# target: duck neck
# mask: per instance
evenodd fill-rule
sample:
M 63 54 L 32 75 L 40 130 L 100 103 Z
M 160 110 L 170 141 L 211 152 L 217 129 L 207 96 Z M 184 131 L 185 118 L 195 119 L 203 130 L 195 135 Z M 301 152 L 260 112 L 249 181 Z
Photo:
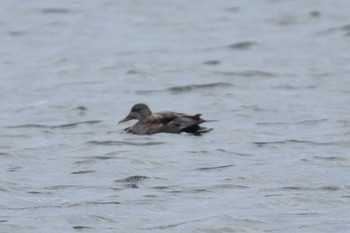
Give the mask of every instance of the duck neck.
M 140 115 L 139 122 L 144 123 L 146 123 L 148 119 L 152 114 L 151 110 L 149 108 L 145 108 L 145 110 L 144 108 Z

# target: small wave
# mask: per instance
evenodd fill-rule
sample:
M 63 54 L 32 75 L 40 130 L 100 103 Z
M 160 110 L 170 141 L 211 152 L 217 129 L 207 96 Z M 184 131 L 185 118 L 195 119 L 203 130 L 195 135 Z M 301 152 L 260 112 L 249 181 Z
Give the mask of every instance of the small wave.
M 215 82 L 217 83 L 200 84 L 196 84 L 181 86 L 177 86 L 169 88 L 168 90 L 174 92 L 180 92 L 196 90 L 201 89 L 207 89 L 211 88 L 224 87 L 230 86 L 233 84 L 222 82 Z
M 226 184 L 218 184 L 220 185 L 215 185 L 215 188 L 220 189 L 247 189 L 250 187 L 242 185 Z
M 89 201 L 81 203 L 83 205 L 119 205 L 120 203 L 121 202 L 113 201 Z
M 177 227 L 185 224 L 189 223 L 191 221 L 186 222 L 172 223 L 160 225 L 151 227 L 143 228 L 140 230 L 164 230 Z
M 79 206 L 94 205 L 118 205 L 122 203 L 115 201 L 84 201 L 86 202 L 74 203 L 64 203 L 56 205 L 41 205 L 37 206 L 21 207 L 0 207 L 0 209 L 15 210 L 31 210 L 38 209 L 57 208 L 70 208 Z
M 33 195 L 49 195 L 54 194 L 52 192 L 48 192 L 34 191 L 29 191 L 26 193 Z
M 28 34 L 28 32 L 23 30 L 11 30 L 13 31 L 9 31 L 9 35 L 11 36 L 18 37 L 23 36 L 27 34 Z
M 0 192 L 8 192 L 8 190 L 0 187 Z
M 123 183 L 124 188 L 130 188 L 135 189 L 139 188 L 138 183 L 146 179 L 150 179 L 149 177 L 140 175 L 133 175 L 135 176 L 131 176 L 124 178 L 115 180 L 116 183 Z
M 342 188 L 338 186 L 334 185 L 325 185 L 327 186 L 322 186 L 317 189 L 321 190 L 330 191 L 335 191 L 342 190 Z
M 56 186 L 52 186 L 44 187 L 44 189 L 51 190 L 58 190 L 73 189 L 81 189 L 85 188 L 85 186 L 77 185 L 54 185 Z
M 345 36 L 350 36 L 350 24 L 347 24 L 342 26 L 336 27 L 332 27 L 328 29 L 320 31 L 317 33 L 315 34 L 320 35 L 325 35 L 333 33 L 337 33 L 339 32 L 344 33 Z
M 26 124 L 24 125 L 20 125 L 10 126 L 5 127 L 7 128 L 48 128 L 50 127 L 46 125 L 36 124 Z
M 155 186 L 151 188 L 161 190 L 164 190 L 172 188 L 169 186 Z
M 321 156 L 314 156 L 313 158 L 318 160 L 331 161 L 346 161 L 346 159 L 342 157 L 334 156 L 325 157 Z
M 81 157 L 79 158 L 83 160 L 73 162 L 76 164 L 82 164 L 95 163 L 97 159 L 98 160 L 106 160 L 113 159 L 113 157 L 111 156 L 94 156 L 90 157 L 89 156 L 85 157 Z
M 217 166 L 211 167 L 203 167 L 196 169 L 199 170 L 203 170 L 201 171 L 206 170 L 220 170 L 224 168 L 227 168 L 235 166 L 236 165 L 230 164 L 228 165 Z
M 283 190 L 287 190 L 302 191 L 336 191 L 342 190 L 343 188 L 339 186 L 335 185 L 323 185 L 321 186 L 312 187 L 296 186 L 286 186 L 279 189 Z
M 7 128 L 43 128 L 50 129 L 63 128 L 61 129 L 72 128 L 81 125 L 88 124 L 88 125 L 101 123 L 103 121 L 96 120 L 92 120 L 90 121 L 86 121 L 71 123 L 67 124 L 55 125 L 52 126 L 40 124 L 29 124 L 10 126 L 5 127 Z
M 252 154 L 243 153 L 239 152 L 230 151 L 225 149 L 216 149 L 216 151 L 217 151 L 230 154 L 237 156 L 243 156 L 241 157 L 246 156 L 252 156 Z
M 316 119 L 312 120 L 308 120 L 293 122 L 259 122 L 255 124 L 259 125 L 314 125 L 318 123 L 327 121 L 329 119 Z
M 273 89 L 279 89 L 290 90 L 307 89 L 314 89 L 318 86 L 312 85 L 297 85 L 285 84 L 281 84 L 283 85 L 279 85 L 271 87 Z
M 73 109 L 73 110 L 77 111 L 79 115 L 85 115 L 85 114 L 88 110 L 88 108 L 84 106 L 79 106 Z
M 85 143 L 96 145 L 104 145 L 109 146 L 120 145 L 124 145 L 141 146 L 149 146 L 165 144 L 165 142 L 142 142 L 136 143 L 138 142 L 119 141 L 113 141 L 107 140 L 109 141 L 89 141 Z
M 129 70 L 125 73 L 129 75 L 137 74 L 141 74 L 143 72 L 133 69 Z
M 139 175 L 133 175 L 135 176 L 131 176 L 124 178 L 115 180 L 115 182 L 121 182 L 125 183 L 134 182 L 138 182 L 146 179 L 150 179 L 150 177 Z
M 142 94 L 146 94 L 156 92 L 171 92 L 177 94 L 175 93 L 180 93 L 194 91 L 205 89 L 217 88 L 221 88 L 225 87 L 232 86 L 232 84 L 223 82 L 215 82 L 217 83 L 198 84 L 193 84 L 181 86 L 176 86 L 168 88 L 164 90 L 152 90 L 136 91 L 137 93 Z
M 286 186 L 279 189 L 284 190 L 291 190 L 300 191 L 298 190 L 302 191 L 306 191 L 313 190 L 309 187 L 293 186 Z
M 212 66 L 219 65 L 221 62 L 218 60 L 209 60 L 204 62 L 203 63 L 203 64 Z
M 93 229 L 91 227 L 78 225 L 76 226 L 71 227 L 76 230 Z
M 230 71 L 214 71 L 215 74 L 228 76 L 232 76 L 249 77 L 276 77 L 277 75 L 273 73 L 265 71 L 253 70 L 249 70 L 247 71 L 236 72 Z
M 322 15 L 320 11 L 310 11 L 309 14 L 310 17 L 317 18 L 321 16 Z
M 337 145 L 345 147 L 350 147 L 350 142 L 348 139 L 347 141 L 345 140 L 343 141 L 335 141 L 334 143 Z
M 193 189 L 187 190 L 187 193 L 199 193 L 208 192 L 212 192 L 208 190 L 203 188 L 195 188 L 197 189 Z
M 167 193 L 196 193 L 209 192 L 213 192 L 206 188 L 200 188 L 202 187 L 196 188 L 187 188 L 175 186 L 154 186 L 153 189 L 162 190 Z
M 85 202 L 73 203 L 64 203 L 57 206 L 51 206 L 54 207 L 60 208 L 64 208 L 68 207 L 68 208 L 80 206 L 93 205 L 118 205 L 122 203 L 115 201 L 83 201 Z
M 58 125 L 49 127 L 50 128 L 72 128 L 77 126 L 80 125 L 88 124 L 89 125 L 101 123 L 102 121 L 97 120 L 93 120 L 91 121 L 86 121 L 73 123 L 67 124 Z
M 314 156 L 310 158 L 304 158 L 299 160 L 305 163 L 312 164 L 321 164 L 325 166 L 332 166 L 345 167 L 349 167 L 350 165 L 350 160 L 344 157 L 338 156 Z
M 6 153 L 0 152 L 0 156 L 10 156 L 10 154 Z
M 309 141 L 299 140 L 292 139 L 288 140 L 278 141 L 260 142 L 254 142 L 252 143 L 258 146 L 261 146 L 277 144 L 303 144 L 320 145 L 332 145 L 335 143 L 321 142 L 317 142 Z
M 218 50 L 227 49 L 242 50 L 246 50 L 250 49 L 259 45 L 257 42 L 251 41 L 241 41 L 239 42 L 234 43 L 227 45 L 222 45 L 210 47 L 202 48 L 195 49 L 195 51 L 209 51 Z
M 93 173 L 96 171 L 92 170 L 84 170 L 82 171 L 72 172 L 69 174 L 82 174 Z
M 41 11 L 40 12 L 43 14 L 67 14 L 72 12 L 68 9 L 64 8 L 43 8 L 39 10 Z
M 256 42 L 250 41 L 244 41 L 236 43 L 226 46 L 231 49 L 242 50 L 247 50 L 258 45 Z

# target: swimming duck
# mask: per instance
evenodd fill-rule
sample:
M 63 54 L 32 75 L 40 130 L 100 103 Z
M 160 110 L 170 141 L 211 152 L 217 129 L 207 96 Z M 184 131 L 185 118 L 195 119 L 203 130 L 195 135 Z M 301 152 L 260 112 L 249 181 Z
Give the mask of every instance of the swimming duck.
M 125 131 L 131 133 L 144 135 L 144 134 L 167 133 L 178 133 L 185 132 L 194 134 L 198 135 L 211 131 L 212 129 L 207 128 L 199 126 L 202 123 L 207 121 L 201 118 L 201 114 L 190 115 L 182 113 L 167 111 L 157 113 L 153 113 L 147 105 L 143 103 L 139 103 L 132 106 L 129 114 L 123 119 L 119 123 L 125 122 L 134 119 L 139 121 L 134 125 L 125 129 Z

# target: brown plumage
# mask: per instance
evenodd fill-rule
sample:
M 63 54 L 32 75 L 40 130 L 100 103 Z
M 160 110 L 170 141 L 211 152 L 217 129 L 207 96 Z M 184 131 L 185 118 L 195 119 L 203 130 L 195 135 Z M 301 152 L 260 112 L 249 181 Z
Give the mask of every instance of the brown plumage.
M 201 127 L 200 124 L 206 121 L 200 117 L 202 114 L 191 115 L 169 111 L 156 113 L 153 114 L 147 105 L 142 103 L 139 103 L 134 105 L 131 109 L 129 114 L 122 120 L 119 123 L 125 122 L 134 119 L 139 121 L 134 125 L 125 129 L 125 131 L 136 134 L 144 134 L 167 133 L 179 133 L 184 132 L 196 134 L 206 133 L 212 130 L 204 127 Z

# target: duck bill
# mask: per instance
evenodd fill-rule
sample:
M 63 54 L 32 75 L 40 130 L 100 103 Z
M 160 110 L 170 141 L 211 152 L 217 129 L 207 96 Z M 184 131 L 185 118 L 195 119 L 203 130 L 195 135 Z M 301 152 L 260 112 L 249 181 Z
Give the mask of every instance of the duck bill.
M 127 116 L 123 119 L 118 122 L 118 123 L 122 123 L 128 121 L 132 119 L 129 114 L 128 116 Z

